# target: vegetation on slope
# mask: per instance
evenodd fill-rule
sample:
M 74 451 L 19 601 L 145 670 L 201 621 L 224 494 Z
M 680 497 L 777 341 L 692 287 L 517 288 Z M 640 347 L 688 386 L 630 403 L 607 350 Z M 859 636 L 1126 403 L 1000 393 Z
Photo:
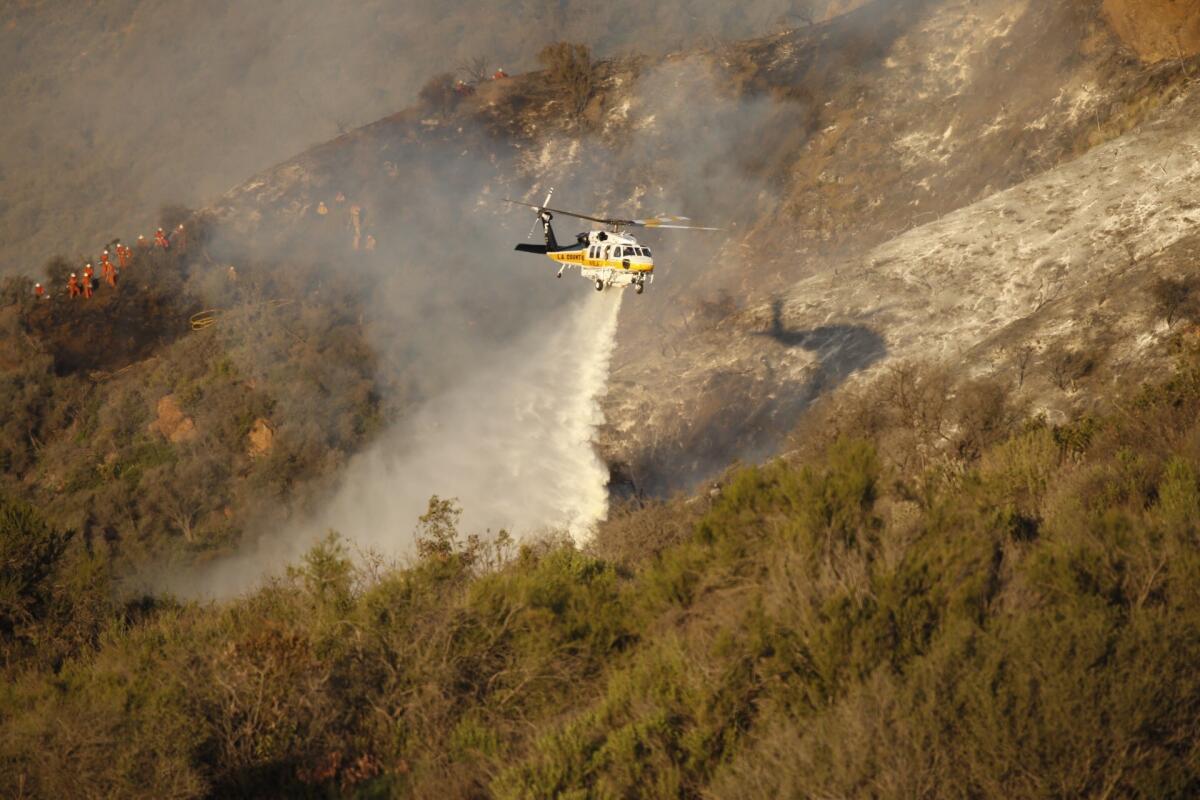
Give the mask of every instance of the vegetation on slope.
M 1200 349 L 1181 336 L 1179 369 L 1120 402 L 1112 415 L 1057 427 L 1023 416 L 998 384 L 968 385 L 946 395 L 935 372 L 905 368 L 867 393 L 824 411 L 793 457 L 733 471 L 713 497 L 630 509 L 608 522 L 588 550 L 553 540 L 518 547 L 459 535 L 454 502 L 434 498 L 419 523 L 420 555 L 407 565 L 354 564 L 336 536 L 315 549 L 283 579 L 233 603 L 203 606 L 160 599 L 118 604 L 105 598 L 85 551 L 21 504 L 5 501 L 0 541 L 21 543 L 4 551 L 3 639 L 7 662 L 0 716 L 3 792 L 10 796 L 659 796 L 664 797 L 1193 795 L 1200 786 L 1200 687 L 1191 668 L 1200 654 L 1200 523 Z
M 411 383 L 395 378 L 384 403 L 378 363 L 361 324 L 361 303 L 368 281 L 349 269 L 336 282 L 324 280 L 329 267 L 318 260 L 242 261 L 237 269 L 212 263 L 197 219 L 187 250 L 140 252 L 115 290 L 102 285 L 91 300 L 65 298 L 57 279 L 52 298 L 36 299 L 26 278 L 9 278 L 4 284 L 0 334 L 0 489 L 31 504 L 56 527 L 78 531 L 89 549 L 126 568 L 164 559 L 191 561 L 235 547 L 250 517 L 262 518 L 319 495 L 319 487 L 408 399 Z M 188 317 L 204 309 L 216 310 L 211 326 L 192 331 Z M 256 448 L 249 437 L 254 429 L 270 431 Z M 48 267 L 51 275 L 71 268 L 58 260 Z

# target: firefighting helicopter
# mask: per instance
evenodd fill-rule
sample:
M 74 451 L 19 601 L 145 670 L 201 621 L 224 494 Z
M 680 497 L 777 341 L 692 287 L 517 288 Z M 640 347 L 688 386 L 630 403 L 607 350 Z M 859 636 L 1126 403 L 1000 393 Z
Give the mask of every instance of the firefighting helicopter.
M 653 283 L 654 260 L 650 248 L 641 245 L 626 229 L 634 227 L 713 231 L 721 230 L 717 228 L 677 224 L 691 221 L 686 216 L 660 215 L 645 219 L 627 219 L 603 217 L 550 208 L 549 203 L 554 191 L 552 187 L 542 205 L 536 205 L 506 198 L 505 202 L 535 209 L 537 217 L 529 235 L 533 236 L 540 221 L 543 228 L 545 245 L 521 243 L 516 245 L 516 251 L 544 255 L 561 265 L 555 277 L 561 278 L 567 268 L 578 267 L 582 277 L 593 282 L 597 292 L 605 288 L 633 286 L 637 294 L 642 294 L 647 283 Z M 577 233 L 574 243 L 563 245 L 558 244 L 551 223 L 555 213 L 602 224 L 606 229 Z

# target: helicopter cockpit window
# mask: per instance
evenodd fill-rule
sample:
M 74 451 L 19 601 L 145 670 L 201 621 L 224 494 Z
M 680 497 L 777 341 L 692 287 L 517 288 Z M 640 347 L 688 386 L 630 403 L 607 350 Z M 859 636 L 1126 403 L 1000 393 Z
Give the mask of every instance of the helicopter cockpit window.
M 652 254 L 649 248 L 643 248 L 644 252 L 645 257 L 652 257 Z

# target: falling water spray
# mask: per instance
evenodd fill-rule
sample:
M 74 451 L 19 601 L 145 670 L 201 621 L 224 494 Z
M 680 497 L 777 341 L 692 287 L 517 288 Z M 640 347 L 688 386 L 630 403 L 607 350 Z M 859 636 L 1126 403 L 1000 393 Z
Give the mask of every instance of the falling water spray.
M 245 590 L 297 558 L 328 530 L 335 530 L 360 547 L 388 555 L 404 555 L 412 549 L 414 525 L 432 495 L 456 499 L 463 509 L 462 528 L 470 532 L 507 530 L 518 537 L 548 531 L 566 531 L 577 542 L 585 541 L 607 512 L 608 469 L 595 452 L 593 437 L 603 418 L 599 402 L 607 381 L 622 291 L 583 294 L 579 301 L 532 329 L 501 356 L 425 406 L 349 464 L 339 490 L 316 519 L 264 538 L 245 552 L 187 580 L 172 582 L 174 589 L 183 593 L 223 596 Z
M 622 292 L 584 295 L 578 304 L 530 331 L 507 353 L 450 392 L 426 404 L 411 421 L 349 469 L 343 490 L 331 505 L 321 527 L 339 530 L 364 544 L 392 552 L 408 547 L 414 522 L 432 494 L 456 498 L 464 509 L 463 526 L 469 530 L 504 528 L 518 535 L 544 529 L 566 530 L 580 542 L 606 514 L 608 471 L 593 449 L 593 433 L 603 420 L 598 401 L 606 383 Z

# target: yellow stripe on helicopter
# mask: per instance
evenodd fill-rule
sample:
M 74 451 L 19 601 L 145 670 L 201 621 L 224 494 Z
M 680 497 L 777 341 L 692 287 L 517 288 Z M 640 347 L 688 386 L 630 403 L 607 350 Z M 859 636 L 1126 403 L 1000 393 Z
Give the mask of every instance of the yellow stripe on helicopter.
M 506 199 L 505 202 L 526 206 L 535 209 L 537 218 L 530 232 L 531 238 L 539 222 L 543 227 L 545 245 L 518 244 L 516 250 L 524 252 L 542 254 L 561 265 L 557 277 L 569 266 L 578 266 L 581 270 L 581 276 L 594 281 L 596 290 L 601 291 L 607 286 L 634 286 L 638 295 L 643 292 L 646 284 L 653 280 L 654 263 L 649 249 L 641 246 L 633 236 L 625 232 L 627 228 L 636 227 L 715 231 L 721 229 L 680 224 L 691 220 L 685 217 L 664 214 L 644 219 L 625 219 L 588 215 L 552 208 L 548 205 L 553 193 L 551 188 L 543 204 L 538 205 Z M 561 214 L 602 224 L 606 229 L 578 234 L 575 242 L 564 247 L 558 244 L 551 223 L 554 213 Z M 631 251 L 636 253 L 601 259 L 589 257 L 592 252 L 608 254 Z

